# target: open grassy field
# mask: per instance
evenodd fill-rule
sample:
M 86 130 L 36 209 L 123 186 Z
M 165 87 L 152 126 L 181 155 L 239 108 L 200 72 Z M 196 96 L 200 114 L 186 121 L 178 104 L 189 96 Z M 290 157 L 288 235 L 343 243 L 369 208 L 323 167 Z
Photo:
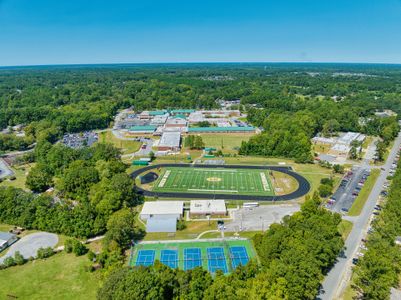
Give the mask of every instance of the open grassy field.
M 328 144 L 320 143 L 314 143 L 313 146 L 313 152 L 315 152 L 321 154 L 327 154 L 331 148 L 332 145 Z
M 241 145 L 242 141 L 247 141 L 255 134 L 243 133 L 239 133 L 237 134 L 201 134 L 202 139 L 206 147 L 213 147 L 222 150 L 224 153 L 229 152 L 237 152 L 237 150 Z
M 99 140 L 100 142 L 109 143 L 113 144 L 116 147 L 121 149 L 122 150 L 122 154 L 128 154 L 133 153 L 139 150 L 141 143 L 137 141 L 125 140 L 119 139 L 113 135 L 114 134 L 110 131 L 106 131 L 99 133 Z
M 41 300 L 43 299 L 86 300 L 96 299 L 96 292 L 100 281 L 97 273 L 92 273 L 88 272 L 84 269 L 89 263 L 87 256 L 77 257 L 72 254 L 67 254 L 63 252 L 45 260 L 39 260 L 33 261 L 21 266 L 16 266 L 0 271 L 0 299 Z
M 365 204 L 374 185 L 376 181 L 380 174 L 380 170 L 378 169 L 373 169 L 370 175 L 367 179 L 364 185 L 359 194 L 355 200 L 353 204 L 349 210 L 348 215 L 353 216 L 358 216 L 361 212 Z
M 232 272 L 239 264 L 245 264 L 251 259 L 256 257 L 256 252 L 249 240 L 231 240 L 193 240 L 186 242 L 169 242 L 141 243 L 134 246 L 129 265 L 152 265 L 156 259 L 173 268 L 179 268 L 184 270 L 188 270 L 201 265 L 204 269 L 213 273 L 218 269 L 223 270 L 224 273 Z
M 215 168 L 211 169 L 197 168 L 177 168 L 166 168 L 161 174 L 153 187 L 153 191 L 168 192 L 196 192 L 227 193 L 253 195 L 274 195 L 274 190 L 269 178 L 269 171 L 265 170 L 243 169 L 235 169 Z
M 12 180 L 7 179 L 0 183 L 0 186 L 10 186 L 27 190 L 26 186 L 25 185 L 27 174 L 28 174 L 30 169 L 36 164 L 34 163 L 30 163 L 32 164 L 27 164 L 19 166 L 13 167 L 12 168 L 15 174 L 16 179 Z
M 217 221 L 190 221 L 186 223 L 186 227 L 184 230 L 180 230 L 173 234 L 169 233 L 147 233 L 144 239 L 145 241 L 160 240 L 171 240 L 194 239 L 200 234 L 206 231 L 213 230 L 217 229 Z M 221 237 L 220 232 L 217 237 Z

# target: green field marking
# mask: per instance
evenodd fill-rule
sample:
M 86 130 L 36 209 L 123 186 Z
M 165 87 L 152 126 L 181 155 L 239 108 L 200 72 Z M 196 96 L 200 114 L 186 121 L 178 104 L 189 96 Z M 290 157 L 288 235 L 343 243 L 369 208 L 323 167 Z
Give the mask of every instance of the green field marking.
M 178 268 L 185 270 L 184 269 L 184 249 L 189 248 L 199 248 L 201 252 L 201 259 L 202 267 L 206 270 L 208 270 L 207 248 L 216 247 L 223 247 L 229 273 L 233 271 L 231 258 L 230 257 L 229 247 L 236 246 L 244 246 L 247 252 L 249 259 L 257 259 L 256 253 L 250 240 L 244 239 L 224 239 L 226 240 L 217 239 L 215 240 L 208 240 L 204 241 L 200 240 L 194 240 L 186 242 L 173 242 L 173 241 L 145 243 L 140 243 L 134 246 L 131 250 L 129 265 L 134 267 L 140 250 L 155 250 L 155 261 L 160 259 L 162 250 L 167 249 L 173 249 L 178 251 Z
M 230 193 L 250 195 L 274 195 L 274 190 L 267 170 L 255 169 L 232 169 L 212 168 L 208 169 L 198 168 L 190 168 L 170 167 L 162 171 L 161 175 L 156 182 L 152 190 L 155 192 L 174 192 L 217 193 Z

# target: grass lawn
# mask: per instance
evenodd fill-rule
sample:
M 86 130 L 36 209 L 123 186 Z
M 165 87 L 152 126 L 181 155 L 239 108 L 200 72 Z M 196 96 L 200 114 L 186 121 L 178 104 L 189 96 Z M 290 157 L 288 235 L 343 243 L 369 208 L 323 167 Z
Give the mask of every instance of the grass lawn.
M 196 168 L 179 168 L 171 167 L 164 170 L 153 186 L 153 191 L 168 192 L 174 192 L 217 193 L 227 193 L 253 195 L 274 195 L 274 190 L 269 178 L 269 170 L 239 169 L 228 169 L 218 168 L 214 169 Z
M 29 171 L 35 164 L 33 163 L 34 164 L 29 164 L 13 167 L 12 168 L 15 174 L 16 179 L 15 180 L 11 180 L 7 179 L 0 183 L 0 186 L 10 186 L 27 190 L 25 186 L 26 178 Z
M 141 143 L 137 141 L 125 140 L 119 139 L 113 135 L 114 134 L 110 131 L 104 131 L 99 134 L 99 140 L 100 142 L 111 143 L 116 147 L 121 149 L 122 150 L 122 154 L 128 154 L 133 153 L 139 150 Z
M 242 141 L 248 141 L 253 134 L 245 133 L 239 134 L 201 134 L 202 139 L 206 147 L 214 147 L 223 151 L 223 153 L 228 152 L 237 152 L 237 148 L 241 146 Z
M 85 271 L 84 267 L 90 263 L 86 256 L 78 257 L 72 254 L 68 254 L 62 252 L 44 260 L 38 260 L 30 262 L 22 266 L 16 266 L 0 271 L 0 299 L 19 299 L 23 300 L 48 299 L 83 300 L 96 299 L 96 291 L 99 286 L 100 281 L 97 273 L 92 273 Z
M 187 227 L 183 230 L 178 230 L 175 234 L 165 233 L 147 233 L 144 239 L 145 241 L 158 240 L 172 240 L 189 239 L 193 239 L 203 232 L 210 230 L 217 230 L 217 221 L 188 221 L 186 223 Z
M 353 225 L 354 224 L 350 221 L 346 220 L 342 220 L 338 227 L 338 229 L 340 233 L 342 236 L 343 240 L 346 240 L 352 229 Z
M 271 177 L 272 183 L 277 194 L 280 195 L 288 194 L 294 191 L 298 188 L 298 182 L 292 177 L 285 174 L 281 172 L 272 171 L 272 175 Z
M 332 145 L 321 143 L 316 143 L 312 145 L 312 149 L 314 153 L 315 152 L 321 154 L 327 154 L 331 148 Z
M 374 185 L 376 181 L 380 174 L 380 170 L 378 169 L 373 169 L 370 175 L 367 179 L 364 185 L 359 194 L 355 200 L 348 213 L 349 216 L 358 216 L 361 212 L 365 204 Z
M 245 231 L 241 232 L 238 232 L 238 236 L 235 232 L 225 232 L 224 235 L 226 237 L 238 237 L 251 239 L 252 238 L 257 234 L 262 232 L 260 231 Z M 221 233 L 219 232 L 209 232 L 211 233 L 207 233 L 201 237 L 201 239 L 220 238 L 221 238 Z

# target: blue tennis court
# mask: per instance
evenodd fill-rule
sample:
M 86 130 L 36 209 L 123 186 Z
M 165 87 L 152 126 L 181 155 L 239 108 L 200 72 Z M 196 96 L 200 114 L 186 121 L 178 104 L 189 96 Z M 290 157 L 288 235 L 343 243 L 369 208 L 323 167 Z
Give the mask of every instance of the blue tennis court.
M 211 273 L 215 273 L 218 270 L 222 270 L 224 274 L 228 272 L 226 261 L 226 258 L 224 254 L 224 250 L 223 247 L 214 247 L 212 248 L 207 248 L 208 266 L 208 268 Z
M 201 249 L 199 248 L 185 248 L 184 251 L 184 270 L 190 270 L 196 267 L 198 267 L 202 266 L 201 255 Z
M 155 250 L 139 250 L 135 266 L 148 266 L 153 265 L 155 256 Z
M 245 247 L 243 246 L 232 246 L 234 247 L 230 247 L 230 255 L 232 263 L 232 267 L 235 269 L 236 268 L 240 265 L 245 265 L 249 262 L 249 258 Z
M 160 262 L 172 268 L 177 268 L 178 266 L 178 252 L 177 250 L 173 250 L 165 249 L 166 250 L 161 250 L 161 257 Z

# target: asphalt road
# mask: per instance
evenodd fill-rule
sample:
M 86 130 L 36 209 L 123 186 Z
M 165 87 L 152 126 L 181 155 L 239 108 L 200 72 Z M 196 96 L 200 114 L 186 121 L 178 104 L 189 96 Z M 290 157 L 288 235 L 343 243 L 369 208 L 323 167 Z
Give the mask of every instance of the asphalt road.
M 12 245 L 10 247 L 7 252 L 4 256 L 0 258 L 0 265 L 6 257 L 14 256 L 16 251 L 19 251 L 21 255 L 25 258 L 34 257 L 37 255 L 37 250 L 42 247 L 54 247 L 58 242 L 58 237 L 56 234 L 44 232 L 38 232 L 27 235 L 23 237 Z
M 384 183 L 389 173 L 389 170 L 394 159 L 401 144 L 401 135 L 399 134 L 384 166 L 385 171 L 382 170 L 373 188 L 359 217 L 356 218 L 351 232 L 348 237 L 345 243 L 346 251 L 345 249 L 344 254 L 339 257 L 337 262 L 324 279 L 318 299 L 326 300 L 337 299 L 346 286 L 348 280 L 352 270 L 352 259 L 357 252 L 361 241 L 365 234 L 373 211 Z

